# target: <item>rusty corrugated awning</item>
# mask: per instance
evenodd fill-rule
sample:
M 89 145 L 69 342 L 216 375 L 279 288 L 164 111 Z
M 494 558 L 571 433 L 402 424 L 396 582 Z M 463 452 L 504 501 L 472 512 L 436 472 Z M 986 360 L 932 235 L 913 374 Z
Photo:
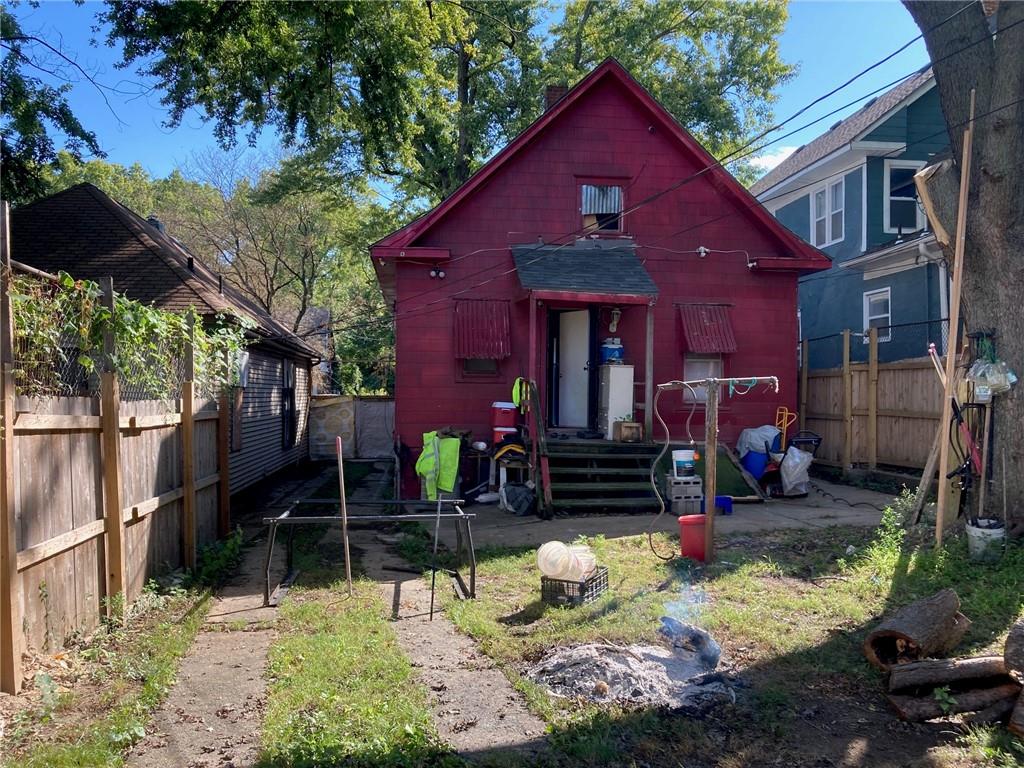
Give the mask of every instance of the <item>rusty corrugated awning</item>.
M 680 304 L 680 312 L 687 351 L 698 354 L 731 353 L 736 351 L 737 346 L 729 316 L 729 306 L 720 304 Z
M 454 328 L 455 340 L 455 357 L 461 359 L 504 359 L 511 355 L 509 302 L 500 300 L 456 300 Z

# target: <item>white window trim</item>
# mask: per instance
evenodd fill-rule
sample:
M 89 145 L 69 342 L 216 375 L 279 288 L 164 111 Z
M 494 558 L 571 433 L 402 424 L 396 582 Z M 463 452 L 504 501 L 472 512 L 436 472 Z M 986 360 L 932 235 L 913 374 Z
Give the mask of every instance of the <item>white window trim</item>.
M 883 163 L 883 231 L 888 234 L 898 234 L 897 228 L 891 226 L 890 219 L 890 204 L 891 200 L 890 189 L 890 172 L 891 168 L 897 168 L 918 170 L 927 164 L 923 161 L 885 159 Z M 919 204 L 916 206 L 916 230 L 922 229 L 927 222 L 926 217 Z M 910 198 L 896 198 L 906 200 Z
M 892 338 L 892 308 L 891 287 L 884 288 L 863 292 L 863 330 L 864 332 L 863 341 L 866 345 L 870 341 L 869 337 L 870 321 L 873 317 L 888 317 L 888 321 L 886 325 L 889 326 L 885 334 L 879 334 L 878 339 L 879 343 L 889 342 Z M 870 299 L 881 295 L 885 295 L 889 302 L 889 314 L 886 316 L 881 315 L 873 316 L 869 316 L 869 311 Z
M 688 361 L 699 362 L 717 362 L 719 367 L 719 376 L 716 378 L 723 378 L 725 367 L 723 356 L 720 354 L 709 354 L 685 353 L 683 363 L 683 376 L 684 380 L 688 378 L 686 371 L 686 365 Z M 684 402 L 691 403 L 696 401 L 699 405 L 706 403 L 707 397 L 706 387 L 699 386 L 695 386 L 693 394 L 689 389 L 684 389 Z
M 833 245 L 844 240 L 845 232 L 845 202 L 846 198 L 845 183 L 845 176 L 841 176 L 837 179 L 830 179 L 813 189 L 809 197 L 810 221 L 809 241 L 816 247 L 820 248 Z M 815 242 L 816 230 L 816 222 L 821 219 L 816 218 L 815 205 L 816 195 L 821 192 L 825 192 L 825 212 L 826 240 L 822 243 Z M 843 193 L 843 205 L 836 211 L 832 210 L 833 195 L 832 190 L 835 185 L 841 186 Z M 831 224 L 833 213 L 841 213 L 843 223 L 838 236 L 833 232 Z

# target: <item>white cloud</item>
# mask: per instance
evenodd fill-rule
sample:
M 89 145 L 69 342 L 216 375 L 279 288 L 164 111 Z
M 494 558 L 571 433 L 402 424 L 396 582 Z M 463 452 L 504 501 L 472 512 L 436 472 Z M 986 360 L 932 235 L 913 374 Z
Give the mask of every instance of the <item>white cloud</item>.
M 750 165 L 766 172 L 771 170 L 780 164 L 798 148 L 794 146 L 783 146 L 769 152 L 749 159 Z

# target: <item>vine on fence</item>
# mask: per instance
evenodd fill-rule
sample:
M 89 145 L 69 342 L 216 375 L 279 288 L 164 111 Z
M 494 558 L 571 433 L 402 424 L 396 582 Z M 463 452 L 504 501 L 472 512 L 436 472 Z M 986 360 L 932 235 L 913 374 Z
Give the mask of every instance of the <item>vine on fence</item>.
M 206 326 L 194 308 L 180 314 L 157 309 L 115 293 L 113 313 L 103 303 L 103 291 L 96 282 L 73 279 L 68 273 L 60 272 L 56 281 L 40 280 L 31 276 L 11 274 L 9 293 L 17 347 L 15 372 L 22 394 L 72 393 L 75 379 L 66 374 L 70 366 L 77 365 L 87 377 L 104 368 L 104 336 L 110 331 L 114 341 L 109 368 L 147 397 L 164 398 L 174 395 L 180 382 L 179 368 L 187 353 L 191 323 L 195 380 L 209 390 L 217 390 L 237 384 L 239 354 L 247 343 L 244 332 L 253 325 L 248 319 L 218 315 L 212 326 Z

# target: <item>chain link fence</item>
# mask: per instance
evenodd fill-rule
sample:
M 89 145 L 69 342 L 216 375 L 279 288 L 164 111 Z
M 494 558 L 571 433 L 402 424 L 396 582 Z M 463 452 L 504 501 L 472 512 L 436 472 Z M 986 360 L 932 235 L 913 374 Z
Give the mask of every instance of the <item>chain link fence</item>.
M 898 362 L 904 360 L 927 357 L 930 344 L 935 344 L 937 352 L 941 355 L 945 354 L 948 342 L 948 318 L 928 321 L 878 326 L 878 359 L 880 363 Z M 842 332 L 805 339 L 809 368 L 813 370 L 837 368 L 842 366 L 844 357 Z M 865 331 L 852 331 L 850 335 L 850 363 L 863 363 L 869 360 L 869 333 Z M 803 345 L 801 345 L 801 358 L 803 354 Z

